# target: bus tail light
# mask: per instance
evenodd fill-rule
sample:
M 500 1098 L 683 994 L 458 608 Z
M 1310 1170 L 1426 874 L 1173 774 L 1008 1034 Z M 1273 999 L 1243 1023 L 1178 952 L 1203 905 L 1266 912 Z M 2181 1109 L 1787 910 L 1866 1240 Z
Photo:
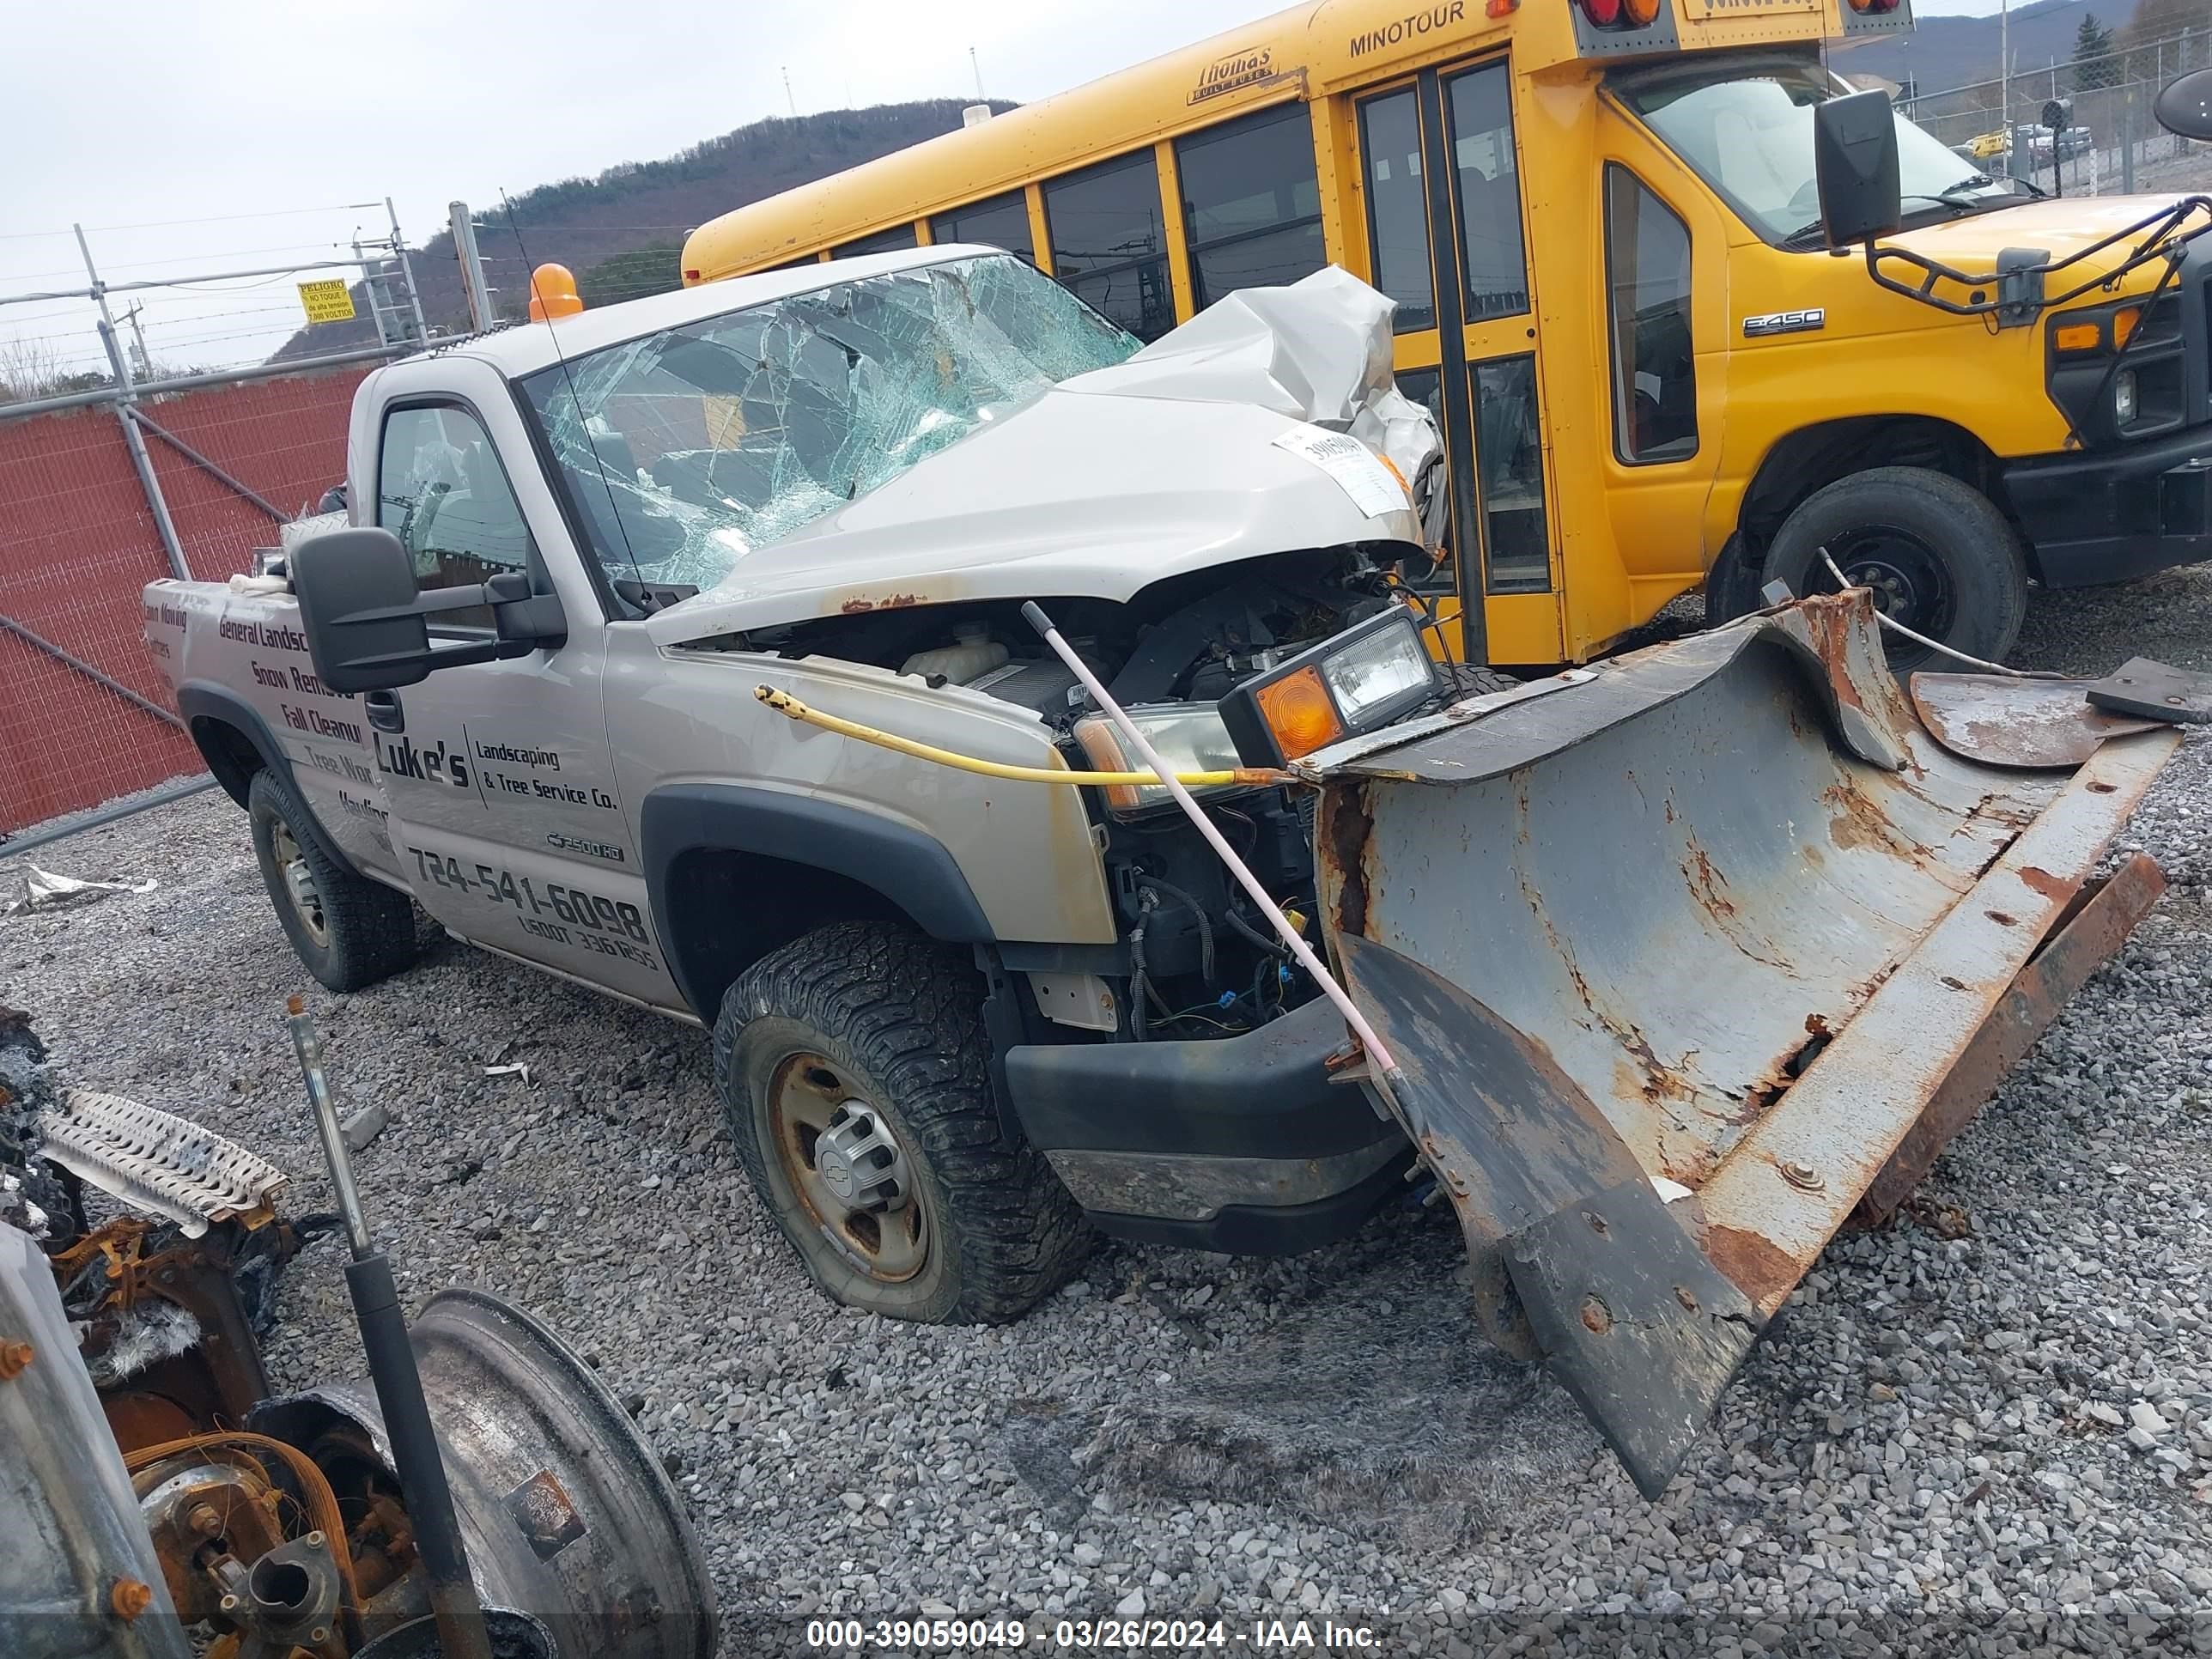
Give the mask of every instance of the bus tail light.
M 1572 0 L 1591 27 L 1607 31 L 1639 29 L 1650 26 L 1658 15 L 1662 0 Z
M 1895 11 L 1899 0 L 1849 0 L 1851 9 L 1857 14 L 1873 15 L 1884 15 Z

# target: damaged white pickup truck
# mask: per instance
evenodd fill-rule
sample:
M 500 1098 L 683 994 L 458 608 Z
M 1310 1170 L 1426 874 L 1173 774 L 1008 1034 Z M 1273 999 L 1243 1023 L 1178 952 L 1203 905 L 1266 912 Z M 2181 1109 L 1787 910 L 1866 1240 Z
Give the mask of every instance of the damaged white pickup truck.
M 1753 1339 L 1855 1202 L 1917 1175 L 2020 1051 L 1992 1023 L 2035 973 L 2039 1028 L 2156 896 L 2156 872 L 2086 890 L 2098 854 L 2173 746 L 2170 731 L 2114 727 L 2063 766 L 2002 770 L 1938 744 L 1887 672 L 1863 593 L 1790 606 L 1602 667 L 1521 684 L 1431 658 L 1417 589 L 1436 557 L 1437 435 L 1390 382 L 1389 301 L 1340 270 L 1234 296 L 1144 350 L 1045 276 L 994 250 L 953 246 L 781 270 L 489 335 L 378 370 L 358 390 L 349 447 L 349 526 L 304 539 L 269 577 L 147 588 L 147 634 L 210 769 L 244 807 L 283 927 L 324 985 L 353 990 L 409 963 L 418 904 L 455 936 L 711 1029 L 728 1128 L 761 1198 L 823 1289 L 852 1305 L 925 1321 L 1012 1318 L 1051 1291 L 1079 1259 L 1086 1230 L 1238 1253 L 1307 1249 L 1355 1229 L 1421 1160 L 1463 1224 L 1485 1334 L 1553 1365 L 1650 1491 L 1675 1467 Z M 1143 732 L 1272 902 L 1250 897 L 1072 667 L 1040 642 L 1029 601 Z M 1284 931 L 1322 949 L 1371 1022 L 1364 1054 Z

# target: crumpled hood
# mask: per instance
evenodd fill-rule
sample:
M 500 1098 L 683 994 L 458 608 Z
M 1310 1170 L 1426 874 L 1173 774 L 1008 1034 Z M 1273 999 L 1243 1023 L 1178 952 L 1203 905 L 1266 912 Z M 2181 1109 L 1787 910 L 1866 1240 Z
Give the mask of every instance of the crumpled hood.
M 1075 595 L 1123 600 L 1164 577 L 1285 550 L 1359 542 L 1423 543 L 1423 531 L 1405 490 L 1370 454 L 1329 455 L 1331 433 L 1352 433 L 1412 483 L 1442 451 L 1433 422 L 1395 390 L 1390 374 L 1390 301 L 1359 280 L 1333 268 L 1285 288 L 1243 290 L 1116 366 L 1073 378 L 788 538 L 744 555 L 717 586 L 647 618 L 647 634 L 661 646 L 890 605 Z

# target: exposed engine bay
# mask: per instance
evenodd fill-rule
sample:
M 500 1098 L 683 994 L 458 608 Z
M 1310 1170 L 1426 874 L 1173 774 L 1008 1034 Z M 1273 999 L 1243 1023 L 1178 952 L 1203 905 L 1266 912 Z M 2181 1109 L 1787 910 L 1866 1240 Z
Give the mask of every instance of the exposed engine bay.
M 1127 603 L 1079 596 L 1040 600 L 1117 702 L 1152 723 L 1155 745 L 1200 764 L 1237 763 L 1240 746 L 1212 707 L 1322 643 L 1395 613 L 1411 634 L 1436 635 L 1427 603 L 1401 582 L 1392 565 L 1407 550 L 1391 544 L 1291 551 L 1171 577 L 1145 588 Z M 1123 1038 L 1194 1038 L 1247 1032 L 1312 998 L 1316 989 L 1163 789 L 1088 791 L 1123 936 L 1118 973 L 1107 975 L 1116 1015 L 1089 1028 Z M 754 632 L 732 643 L 794 659 L 823 655 L 975 690 L 1033 711 L 1053 729 L 1070 767 L 1111 769 L 1131 763 L 1070 669 L 1045 649 L 1014 599 L 874 609 Z M 1305 792 L 1279 787 L 1209 791 L 1200 797 L 1215 823 L 1279 902 L 1301 919 L 1313 911 L 1312 805 Z M 1508 680 L 1448 662 L 1431 665 L 1421 653 L 1422 688 L 1393 705 L 1391 720 Z

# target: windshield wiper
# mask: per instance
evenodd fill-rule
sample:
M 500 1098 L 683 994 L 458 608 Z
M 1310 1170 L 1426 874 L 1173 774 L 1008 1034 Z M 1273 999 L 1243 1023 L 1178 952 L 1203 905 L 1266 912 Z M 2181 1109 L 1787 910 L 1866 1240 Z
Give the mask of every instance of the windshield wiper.
M 2006 204 L 2008 198 L 1984 198 L 1962 192 L 1978 191 L 1998 181 L 1990 176 L 1978 173 L 1956 182 L 1936 192 L 1903 192 L 1900 203 L 1925 202 L 1954 210 L 1960 216 Z M 1785 235 L 1778 245 L 1785 250 L 1819 246 L 1823 230 L 1823 222 L 1817 217 Z M 2009 182 L 2025 184 L 2039 198 L 2045 193 L 2027 181 L 2015 179 Z

